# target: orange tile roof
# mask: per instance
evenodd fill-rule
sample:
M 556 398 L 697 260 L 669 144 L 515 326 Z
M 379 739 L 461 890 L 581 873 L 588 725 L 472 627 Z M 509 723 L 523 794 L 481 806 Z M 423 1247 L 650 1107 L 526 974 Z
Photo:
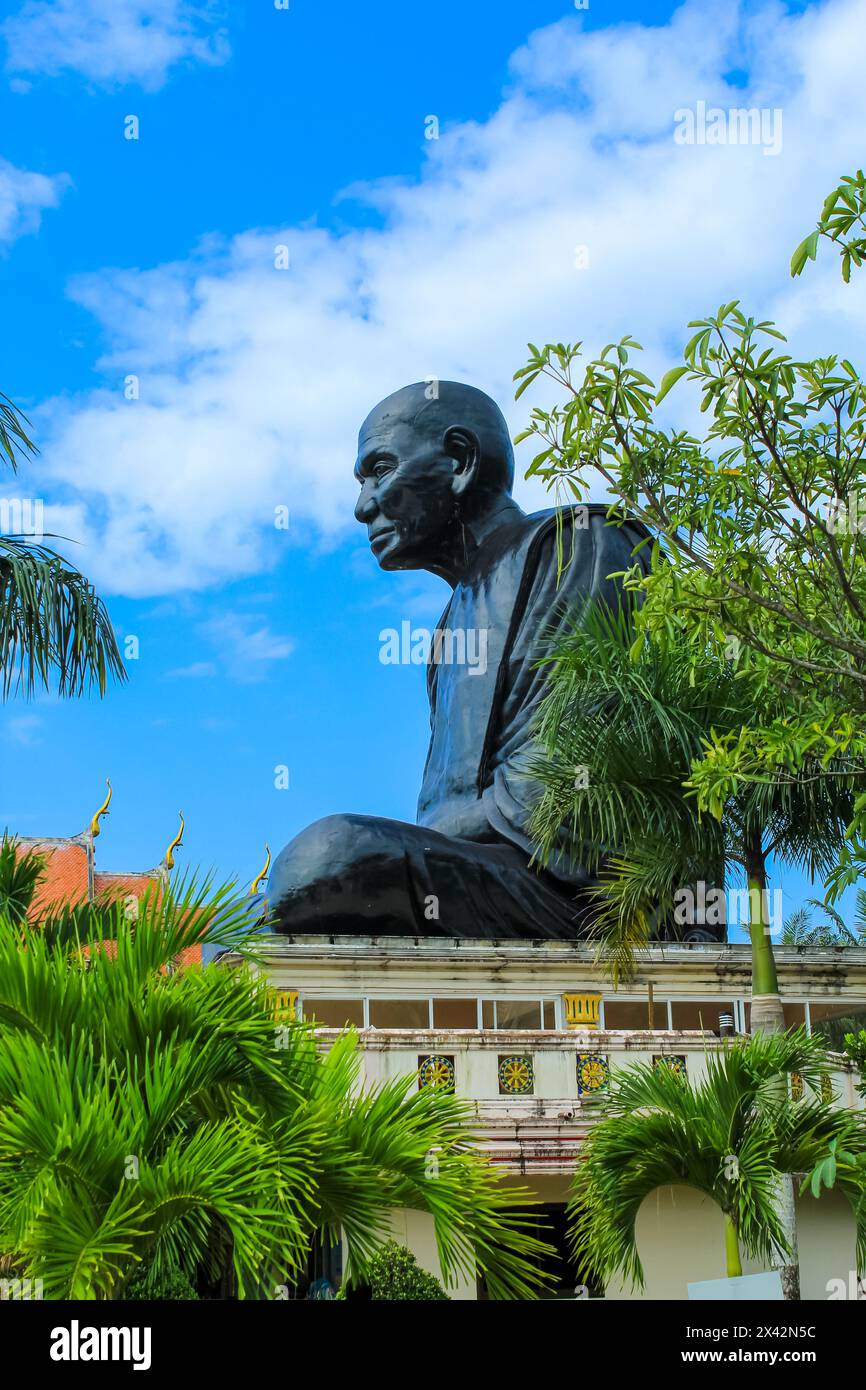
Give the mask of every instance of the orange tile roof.
M 91 836 L 86 833 L 79 837 L 60 839 L 19 838 L 18 842 L 24 850 L 35 850 L 44 860 L 45 874 L 34 895 L 30 916 L 35 920 L 47 910 L 65 903 L 134 897 L 140 900 L 148 889 L 163 882 L 161 871 L 157 869 L 133 873 L 95 870 L 95 853 Z M 180 956 L 179 964 L 201 964 L 203 948 L 198 944 L 184 950 Z M 109 954 L 114 954 L 114 942 L 102 943 Z
M 137 873 L 105 872 L 94 873 L 94 886 L 95 898 L 104 896 L 111 899 L 135 897 L 141 899 L 149 887 L 160 885 L 163 880 L 159 869 Z M 202 960 L 202 946 L 198 944 L 183 950 L 179 958 L 179 964 L 200 964 Z
M 148 888 L 161 883 L 161 876 L 158 870 L 136 873 L 110 872 L 94 872 L 94 897 L 99 898 L 103 896 L 111 898 L 134 896 L 139 899 L 143 897 Z
M 89 863 L 88 844 L 82 839 L 51 840 L 23 839 L 18 842 L 27 850 L 36 850 L 45 860 L 45 874 L 35 893 L 31 913 L 35 917 L 49 908 L 65 903 L 74 903 L 89 900 Z

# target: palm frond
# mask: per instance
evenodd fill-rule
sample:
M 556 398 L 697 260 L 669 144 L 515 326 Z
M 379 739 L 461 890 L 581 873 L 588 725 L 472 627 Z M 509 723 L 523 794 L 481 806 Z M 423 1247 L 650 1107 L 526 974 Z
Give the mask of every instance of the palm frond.
M 31 456 L 39 451 L 28 435 L 26 428 L 30 423 L 26 416 L 18 409 L 8 397 L 0 392 L 0 462 L 6 463 L 13 472 L 17 471 L 19 456 L 24 457 Z
M 780 939 L 781 945 L 804 945 L 811 944 L 813 937 L 813 929 L 811 923 L 811 914 L 807 906 L 802 905 L 785 919 Z
M 168 970 L 169 964 L 211 924 L 222 943 L 245 945 L 252 932 L 245 901 L 194 876 L 147 895 L 134 923 L 117 906 L 60 913 L 47 929 L 27 924 L 23 939 L 0 919 L 0 1249 L 44 1284 L 47 1297 L 119 1297 L 136 1270 L 205 1269 L 211 1278 L 230 1264 L 240 1297 L 274 1297 L 274 1286 L 294 1282 L 318 1231 L 344 1231 L 351 1272 L 361 1273 L 388 1234 L 392 1212 L 407 1207 L 431 1213 L 445 1281 L 483 1272 L 494 1297 L 530 1298 L 545 1284 L 537 1265 L 549 1251 L 526 1213 L 530 1193 L 503 1186 L 476 1148 L 467 1105 L 404 1080 L 364 1088 L 355 1037 L 349 1032 L 323 1053 L 312 1025 L 284 1019 L 266 980 L 249 965 Z M 101 931 L 112 949 L 95 948 Z
M 87 579 L 52 550 L 19 537 L 1 536 L 0 541 L 0 693 L 4 699 L 12 692 L 30 696 L 39 688 L 50 688 L 53 680 L 60 696 L 77 695 L 94 686 L 103 694 L 109 679 L 125 680 L 126 673 L 108 613 Z
M 0 918 L 4 917 L 15 926 L 22 924 L 26 919 L 38 887 L 45 877 L 46 867 L 44 857 L 35 850 L 23 850 L 14 838 L 5 833 L 0 843 Z

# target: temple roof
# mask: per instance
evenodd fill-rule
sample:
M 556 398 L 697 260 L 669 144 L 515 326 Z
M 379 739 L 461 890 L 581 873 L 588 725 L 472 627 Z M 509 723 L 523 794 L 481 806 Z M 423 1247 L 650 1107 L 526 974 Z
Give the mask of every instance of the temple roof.
M 92 849 L 84 836 L 71 838 L 18 838 L 18 844 L 24 849 L 37 851 L 45 860 L 45 875 L 35 892 L 31 911 L 34 916 L 40 915 L 47 909 L 61 904 L 87 901 L 90 896 L 90 865 Z
M 169 869 L 165 861 L 157 867 L 142 871 L 102 871 L 96 869 L 95 837 L 100 833 L 99 817 L 106 812 L 104 806 L 85 831 L 71 837 L 16 837 L 16 843 L 24 850 L 35 851 L 44 859 L 45 874 L 35 892 L 29 915 L 35 921 L 52 909 L 67 904 L 134 898 L 140 901 L 150 888 L 159 889 L 168 882 Z M 181 952 L 181 963 L 201 962 L 201 948 L 200 944 Z M 178 834 L 173 845 L 181 839 Z

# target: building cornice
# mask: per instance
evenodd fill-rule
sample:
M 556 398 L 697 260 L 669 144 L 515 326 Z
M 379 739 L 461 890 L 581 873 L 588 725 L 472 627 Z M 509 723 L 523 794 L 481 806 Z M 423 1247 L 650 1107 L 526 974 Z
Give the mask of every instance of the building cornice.
M 443 978 L 489 982 L 524 979 L 556 993 L 575 987 L 596 989 L 608 996 L 614 991 L 604 964 L 586 942 L 538 941 L 497 941 L 438 938 L 314 937 L 261 937 L 256 944 L 259 966 L 278 979 L 297 973 L 308 982 L 341 979 L 349 986 L 371 992 L 375 984 L 389 988 L 399 980 Z M 639 954 L 633 978 L 620 986 L 620 995 L 641 993 L 649 983 L 675 993 L 694 996 L 707 988 L 715 995 L 743 997 L 750 993 L 752 968 L 751 947 L 747 943 L 682 945 L 657 943 Z M 797 996 L 806 990 L 817 995 L 866 994 L 866 949 L 859 947 L 773 947 L 782 994 Z M 229 952 L 220 959 L 227 965 L 239 963 L 238 957 Z

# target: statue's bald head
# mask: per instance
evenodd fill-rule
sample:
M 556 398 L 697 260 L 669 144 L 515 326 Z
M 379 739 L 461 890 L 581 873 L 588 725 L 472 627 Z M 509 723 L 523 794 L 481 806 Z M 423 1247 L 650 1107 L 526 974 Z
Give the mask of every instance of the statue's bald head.
M 371 547 L 383 569 L 428 568 L 456 529 L 501 505 L 513 486 L 514 460 L 507 424 L 496 402 L 475 387 L 447 380 L 409 385 L 388 396 L 373 409 L 361 427 L 355 472 L 362 489 L 354 515 L 367 525 Z
M 448 432 L 456 427 L 471 431 L 477 439 L 480 453 L 477 483 L 481 488 L 510 493 L 513 487 L 514 459 L 508 427 L 501 410 L 494 400 L 478 388 L 463 383 L 435 380 L 407 385 L 388 396 L 373 408 L 361 428 L 359 436 L 359 457 L 362 457 L 362 442 L 373 433 L 398 427 L 411 430 L 440 445 L 445 443 Z

